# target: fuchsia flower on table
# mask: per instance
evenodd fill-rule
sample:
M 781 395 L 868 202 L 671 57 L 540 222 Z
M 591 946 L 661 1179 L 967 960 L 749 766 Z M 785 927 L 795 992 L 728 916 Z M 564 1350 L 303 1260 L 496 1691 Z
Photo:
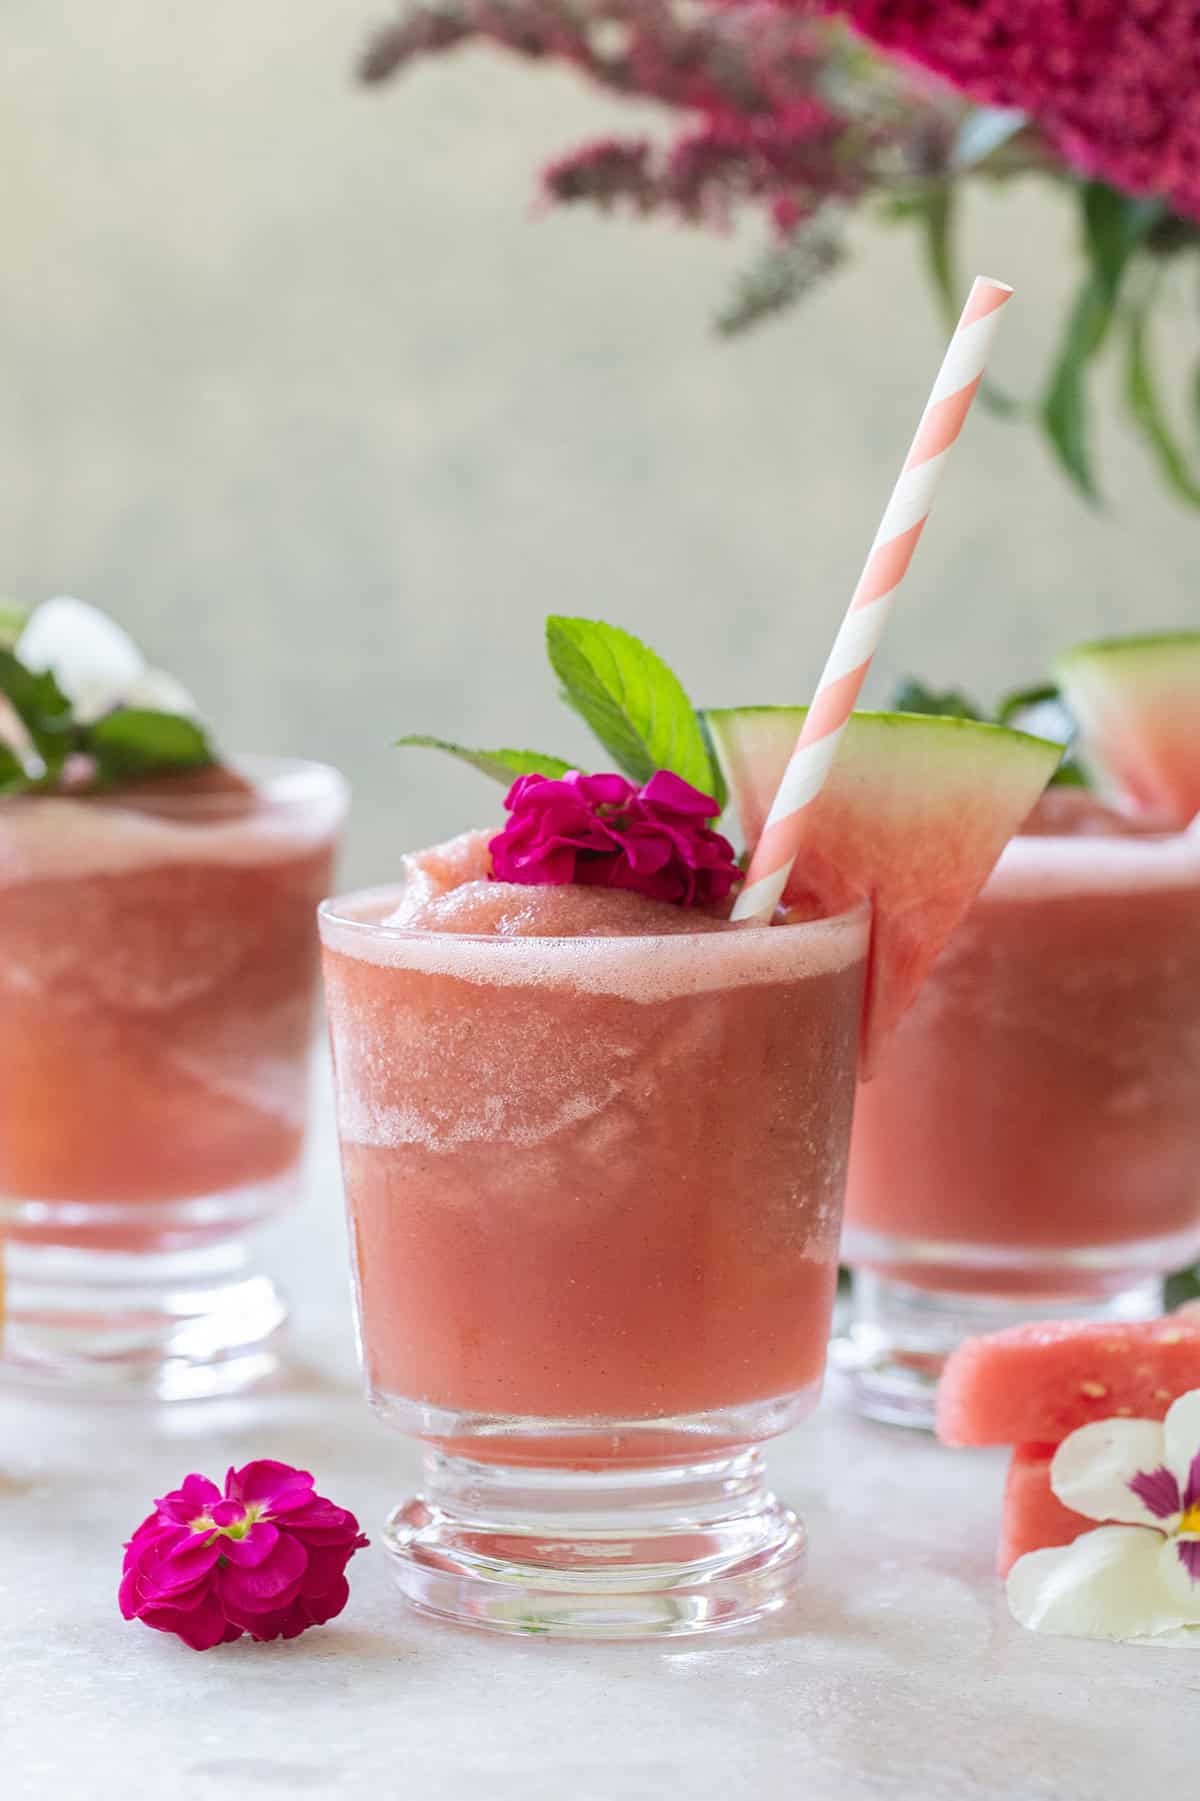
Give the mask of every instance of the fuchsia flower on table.
M 574 770 L 559 780 L 532 773 L 516 780 L 504 800 L 511 817 L 503 831 L 489 842 L 495 880 L 532 885 L 587 884 L 634 890 L 650 897 L 692 906 L 712 906 L 725 898 L 740 874 L 732 844 L 704 823 L 721 812 L 718 803 L 669 771 L 659 771 L 641 788 L 617 774 L 586 775 Z
M 119 1600 L 123 1616 L 175 1634 L 197 1651 L 249 1634 L 256 1640 L 293 1637 L 340 1614 L 349 1596 L 345 1568 L 356 1550 L 367 1545 L 354 1515 L 315 1493 L 311 1474 L 274 1461 L 257 1460 L 227 1474 L 223 1491 L 203 1475 L 188 1474 L 180 1488 L 159 1499 L 127 1544 Z
M 1102 1523 L 1067 1546 L 1032 1551 L 1017 1560 L 1008 1576 L 1009 1605 L 1021 1625 L 1048 1633 L 1200 1648 L 1200 1390 L 1192 1390 L 1173 1403 L 1163 1422 L 1109 1417 L 1077 1429 L 1062 1442 L 1051 1465 L 1051 1485 L 1056 1496 L 1071 1510 Z

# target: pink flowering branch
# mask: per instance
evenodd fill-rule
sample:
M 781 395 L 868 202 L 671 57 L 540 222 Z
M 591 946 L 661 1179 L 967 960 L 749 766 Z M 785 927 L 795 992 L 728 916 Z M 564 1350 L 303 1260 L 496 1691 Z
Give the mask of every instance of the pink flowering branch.
M 1090 499 L 1099 493 L 1090 451 L 1089 382 L 1097 352 L 1115 337 L 1124 346 L 1124 407 L 1168 485 L 1181 499 L 1200 507 L 1200 479 L 1158 390 L 1149 338 L 1159 268 L 1200 248 L 1200 21 L 1188 0 L 867 0 L 459 0 L 426 0 L 375 32 L 359 65 L 362 80 L 378 85 L 424 58 L 475 39 L 534 62 L 558 61 L 611 92 L 659 102 L 676 121 L 663 135 L 611 136 L 561 155 L 542 174 L 542 195 L 553 204 L 585 204 L 721 228 L 748 209 L 767 221 L 769 242 L 717 323 L 733 331 L 790 305 L 845 258 L 845 216 L 864 209 L 920 227 L 928 266 L 948 317 L 956 317 L 962 291 L 953 253 L 956 199 L 970 182 L 1023 176 L 1055 181 L 1078 197 L 1084 252 L 1080 283 L 1035 414 L 1061 467 Z
M 902 185 L 947 165 L 960 108 L 922 98 L 917 107 L 891 73 L 879 69 L 869 105 L 860 87 L 846 83 L 836 101 L 829 94 L 831 70 L 845 48 L 837 48 L 826 23 L 797 18 L 772 2 L 728 11 L 695 9 L 668 0 L 434 0 L 375 32 L 360 64 L 361 78 L 372 85 L 387 80 L 415 60 L 479 38 L 533 61 L 556 58 L 613 92 L 658 101 L 686 117 L 673 138 L 657 143 L 645 138 L 608 138 L 572 151 L 548 167 L 543 191 L 553 202 L 589 202 L 609 209 L 622 202 L 641 214 L 661 210 L 691 222 L 722 226 L 746 203 L 764 208 L 778 233 L 790 235 L 827 203 L 852 204 L 876 187 Z

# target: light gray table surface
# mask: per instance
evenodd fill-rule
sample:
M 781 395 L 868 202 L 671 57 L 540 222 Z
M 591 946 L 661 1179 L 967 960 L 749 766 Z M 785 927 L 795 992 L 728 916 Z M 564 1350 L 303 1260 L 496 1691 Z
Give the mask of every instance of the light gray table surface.
M 601 1646 L 495 1637 L 424 1622 L 401 1607 L 376 1546 L 355 1558 L 350 1605 L 338 1620 L 287 1645 L 243 1642 L 202 1655 L 119 1617 L 115 1600 L 122 1542 L 156 1496 L 194 1468 L 220 1479 L 228 1464 L 271 1455 L 313 1469 L 321 1491 L 356 1510 L 369 1533 L 416 1476 L 416 1451 L 374 1422 L 362 1404 L 354 1361 L 332 1124 L 321 1096 L 305 1206 L 272 1234 L 270 1253 L 295 1302 L 295 1370 L 283 1392 L 163 1411 L 0 1398 L 0 1795 L 7 1801 L 149 1801 L 290 1796 L 352 1801 L 422 1796 L 451 1801 L 655 1801 L 680 1794 L 711 1801 L 807 1800 L 1074 1801 L 1192 1794 L 1200 1761 L 1200 1658 L 1191 1653 L 1071 1642 L 1028 1635 L 1011 1622 L 991 1568 L 1002 1468 L 998 1454 L 948 1452 L 922 1436 L 856 1422 L 833 1391 L 817 1416 L 772 1449 L 775 1482 L 808 1519 L 812 1542 L 808 1581 L 790 1610 L 745 1635 Z

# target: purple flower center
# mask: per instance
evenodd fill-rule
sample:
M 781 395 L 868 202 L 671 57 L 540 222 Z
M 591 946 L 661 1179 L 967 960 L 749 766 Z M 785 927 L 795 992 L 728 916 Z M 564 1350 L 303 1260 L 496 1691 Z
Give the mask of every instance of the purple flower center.
M 1199 1453 L 1191 1465 L 1186 1489 L 1182 1497 L 1177 1477 L 1164 1465 L 1150 1471 L 1140 1471 L 1128 1481 L 1128 1487 L 1157 1519 L 1165 1522 L 1178 1518 L 1173 1535 L 1177 1557 L 1193 1583 L 1200 1583 L 1200 1497 L 1196 1496 Z
M 1181 1504 L 1177 1479 L 1165 1465 L 1151 1471 L 1141 1471 L 1129 1480 L 1128 1487 L 1157 1519 L 1166 1519 L 1179 1513 Z

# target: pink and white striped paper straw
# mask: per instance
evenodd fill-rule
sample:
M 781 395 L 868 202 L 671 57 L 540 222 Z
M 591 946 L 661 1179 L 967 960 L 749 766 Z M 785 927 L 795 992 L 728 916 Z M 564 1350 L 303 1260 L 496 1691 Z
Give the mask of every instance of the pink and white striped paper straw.
M 805 811 L 821 790 L 930 511 L 939 479 L 979 386 L 1003 308 L 1014 291 L 1007 284 L 977 276 L 949 344 L 915 436 L 833 646 L 795 748 L 773 802 L 732 915 L 735 920 L 771 919 L 803 842 Z

